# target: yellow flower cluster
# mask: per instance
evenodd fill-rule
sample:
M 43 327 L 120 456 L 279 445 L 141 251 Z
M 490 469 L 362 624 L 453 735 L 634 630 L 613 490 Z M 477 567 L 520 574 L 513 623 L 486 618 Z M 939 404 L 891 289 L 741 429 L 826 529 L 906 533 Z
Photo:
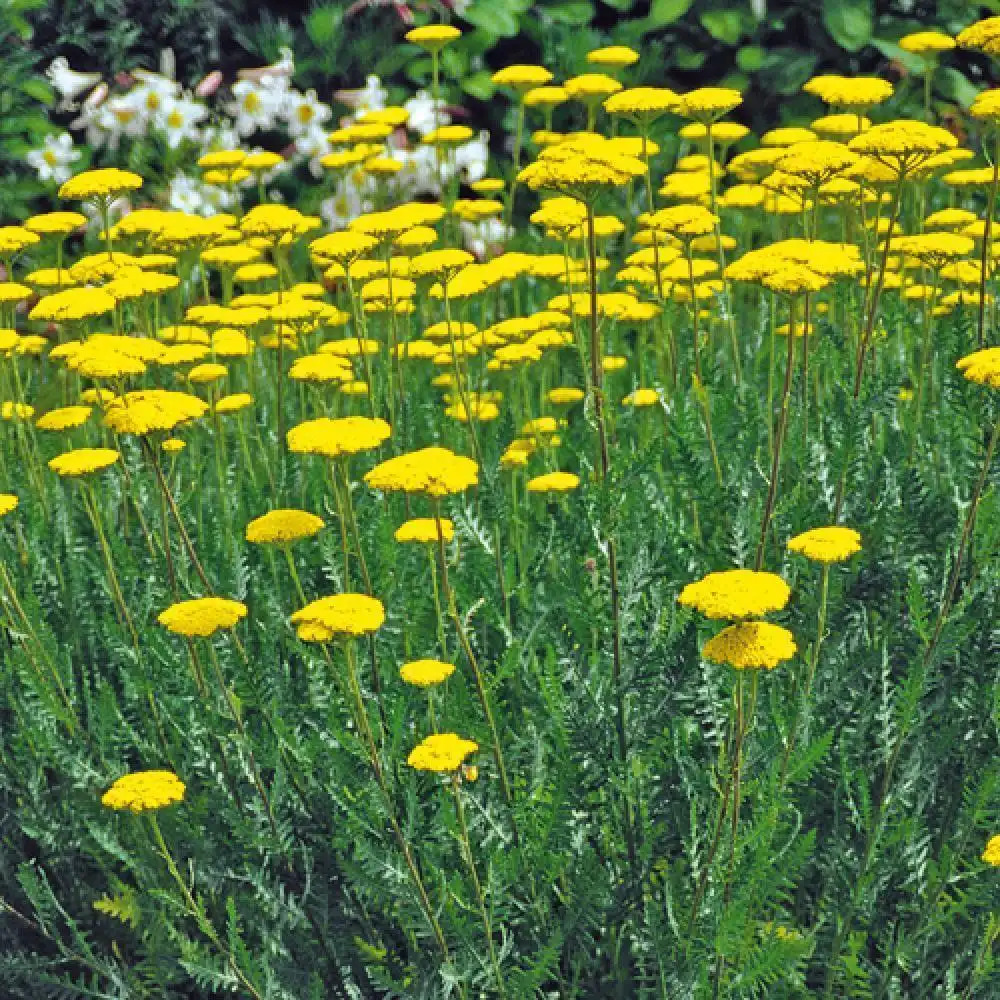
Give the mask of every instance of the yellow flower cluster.
M 103 806 L 116 810 L 128 810 L 136 814 L 147 811 L 156 810 L 182 801 L 187 787 L 173 772 L 164 770 L 149 770 L 130 773 L 118 778 L 104 794 L 101 800 Z

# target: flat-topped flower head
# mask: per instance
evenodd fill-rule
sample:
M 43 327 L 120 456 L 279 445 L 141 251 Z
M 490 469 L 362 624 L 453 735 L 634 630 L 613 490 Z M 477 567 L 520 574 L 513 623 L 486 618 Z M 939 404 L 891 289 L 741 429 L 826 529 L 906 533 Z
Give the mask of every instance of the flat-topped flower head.
M 813 561 L 828 564 L 844 561 L 861 550 L 861 536 L 856 530 L 841 526 L 830 526 L 811 529 L 792 538 L 787 542 L 787 548 L 791 551 L 800 554 Z
M 400 668 L 400 676 L 403 681 L 412 685 L 425 688 L 441 684 L 453 674 L 456 668 L 454 664 L 434 659 L 421 659 L 404 663 Z
M 572 473 L 556 471 L 544 474 L 530 480 L 526 483 L 528 492 L 543 493 L 565 492 L 578 488 L 580 481 L 579 476 Z
M 956 147 L 959 141 L 946 129 L 915 120 L 901 119 L 876 125 L 849 140 L 848 146 L 853 151 L 870 157 L 887 167 L 897 176 L 907 173 L 931 157 Z
M 219 630 L 232 628 L 247 615 L 247 607 L 242 602 L 218 597 L 205 597 L 176 602 L 158 615 L 157 621 L 170 632 L 187 637 L 209 637 Z
M 632 48 L 622 45 L 616 45 L 596 49 L 587 53 L 586 60 L 589 64 L 614 68 L 623 68 L 633 65 L 639 61 L 640 55 Z
M 142 177 L 133 172 L 116 168 L 101 168 L 83 172 L 69 179 L 62 184 L 58 192 L 59 198 L 67 200 L 102 200 L 109 201 L 122 194 L 139 189 L 143 183 Z
M 727 627 L 707 642 L 702 650 L 702 655 L 710 661 L 728 665 L 736 669 L 773 669 L 779 664 L 792 658 L 798 650 L 792 633 L 783 627 L 762 621 L 737 622 Z
M 710 573 L 700 580 L 685 586 L 677 599 L 681 605 L 695 608 L 707 617 L 713 619 L 740 619 L 759 616 L 784 608 L 790 597 L 790 588 L 780 577 L 773 573 L 740 568 Z
M 462 31 L 450 25 L 437 24 L 423 26 L 411 29 L 404 37 L 408 41 L 419 46 L 429 52 L 436 52 L 461 37 Z
M 956 41 L 959 46 L 977 50 L 992 56 L 1000 53 L 1000 16 L 993 16 L 974 23 L 961 31 L 956 37 Z
M 650 388 L 638 388 L 623 398 L 622 404 L 636 408 L 640 408 L 654 406 L 660 403 L 660 396 L 657 390 Z
M 955 365 L 967 380 L 977 383 L 1000 389 L 1000 347 L 990 347 L 972 353 L 963 357 Z
M 102 797 L 101 802 L 105 807 L 117 810 L 128 810 L 136 814 L 146 811 L 156 810 L 182 801 L 187 787 L 173 772 L 164 770 L 148 770 L 130 773 L 117 779 Z
M 330 641 L 336 638 L 348 638 L 371 634 L 381 627 L 385 620 L 384 604 L 376 598 L 357 593 L 345 593 L 317 599 L 291 615 L 291 623 L 300 627 L 299 637 L 315 641 Z M 307 631 L 303 633 L 301 626 L 307 626 Z
M 297 509 L 280 508 L 271 511 L 251 521 L 246 527 L 245 536 L 248 542 L 256 544 L 273 544 L 283 546 L 293 542 L 315 536 L 324 526 L 323 519 L 309 512 Z
M 785 155 L 777 161 L 776 167 L 787 174 L 805 179 L 809 184 L 817 186 L 839 175 L 849 174 L 859 162 L 859 156 L 843 144 L 827 140 L 813 140 L 793 144 L 787 148 Z
M 436 544 L 441 539 L 448 544 L 454 539 L 454 529 L 453 522 L 447 518 L 413 518 L 403 523 L 394 534 L 395 541 L 402 543 L 413 543 Z
M 115 310 L 117 302 L 111 293 L 101 288 L 91 287 L 79 287 L 55 292 L 40 299 L 29 313 L 29 319 L 53 322 L 73 322 L 108 314 Z
M 619 91 L 606 99 L 603 106 L 609 114 L 622 116 L 647 125 L 665 114 L 675 110 L 679 100 L 678 94 L 668 88 L 638 87 Z
M 246 236 L 280 236 L 301 232 L 307 221 L 306 217 L 295 209 L 281 204 L 260 204 L 249 210 L 240 222 L 240 228 Z
M 35 423 L 37 429 L 47 431 L 58 432 L 76 428 L 83 425 L 89 418 L 93 411 L 93 407 L 89 405 L 73 405 L 52 410 L 38 417 Z
M 981 860 L 988 864 L 996 867 L 1000 867 L 1000 834 L 991 837 L 986 846 L 981 856 Z
M 979 92 L 969 106 L 969 114 L 974 118 L 992 124 L 1000 124 L 1000 88 L 994 88 Z
M 880 104 L 893 95 L 893 87 L 889 82 L 878 78 L 868 77 L 847 77 L 832 74 L 814 77 L 803 86 L 803 91 L 818 97 L 830 106 L 854 109 L 861 109 Z
M 0 517 L 6 516 L 15 510 L 19 503 L 19 499 L 16 495 L 8 493 L 0 493 Z
M 691 238 L 713 233 L 719 224 L 719 217 L 701 205 L 682 204 L 658 210 L 650 215 L 647 220 L 647 228 L 666 233 L 682 238 Z
M 931 58 L 935 58 L 941 53 L 954 49 L 957 44 L 955 38 L 943 32 L 928 30 L 908 34 L 899 39 L 898 46 L 905 51 Z
M 515 64 L 496 71 L 492 76 L 492 81 L 495 85 L 510 87 L 523 95 L 532 90 L 549 83 L 553 78 L 553 74 L 545 67 L 534 65 Z
M 56 456 L 48 461 L 48 467 L 62 477 L 78 478 L 105 469 L 116 463 L 121 457 L 119 451 L 109 448 L 79 448 Z
M 647 166 L 641 159 L 622 153 L 611 141 L 600 136 L 588 135 L 570 139 L 544 149 L 534 163 L 530 164 L 519 173 L 518 180 L 533 190 L 546 189 L 562 192 L 580 200 L 587 200 L 603 188 L 624 186 L 647 172 Z
M 68 211 L 55 211 L 35 215 L 26 220 L 24 224 L 25 228 L 39 235 L 66 235 L 85 225 L 87 221 L 86 217 L 78 212 Z
M 158 431 L 170 431 L 185 422 L 202 417 L 208 411 L 208 403 L 191 394 L 170 390 L 148 389 L 128 392 L 108 403 L 103 422 L 108 427 L 120 434 L 143 435 Z
M 391 426 L 380 418 L 351 416 L 339 418 L 324 417 L 306 421 L 289 430 L 286 436 L 289 450 L 296 453 L 315 454 L 330 458 L 337 458 L 351 455 L 377 448 L 391 435 Z
M 744 102 L 740 92 L 730 88 L 707 87 L 698 89 L 679 96 L 675 109 L 679 115 L 706 124 L 713 122 Z
M 438 773 L 452 773 L 458 770 L 469 756 L 478 751 L 479 747 L 476 742 L 462 738 L 453 733 L 437 733 L 427 737 L 410 752 L 406 762 L 416 770 L 423 770 Z
M 457 455 L 446 448 L 429 447 L 395 457 L 378 465 L 363 476 L 364 480 L 371 488 L 384 491 L 401 491 L 409 493 L 421 493 L 437 498 L 461 492 L 478 483 L 478 464 L 472 459 Z
M 565 81 L 562 86 L 572 100 L 577 100 L 587 104 L 599 104 L 609 96 L 622 90 L 623 86 L 619 81 L 605 74 L 595 73 L 588 73 L 573 77 Z

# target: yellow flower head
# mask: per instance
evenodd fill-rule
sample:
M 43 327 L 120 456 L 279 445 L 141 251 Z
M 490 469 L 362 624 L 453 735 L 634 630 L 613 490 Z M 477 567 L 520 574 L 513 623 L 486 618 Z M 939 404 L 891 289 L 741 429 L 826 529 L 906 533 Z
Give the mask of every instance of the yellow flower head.
M 19 499 L 16 495 L 7 493 L 0 493 L 0 517 L 6 516 L 18 507 Z
M 599 103 L 609 96 L 623 89 L 623 85 L 613 78 L 604 74 L 594 73 L 589 73 L 570 78 L 563 83 L 563 87 L 571 99 L 578 100 L 584 103 Z
M 1000 54 L 1000 16 L 994 16 L 977 22 L 964 29 L 956 37 L 957 44 L 965 48 L 976 49 L 990 55 Z
M 541 66 L 517 64 L 509 66 L 495 72 L 492 76 L 492 82 L 498 86 L 508 86 L 523 94 L 535 88 L 541 87 L 550 82 L 554 75 L 548 70 Z
M 63 477 L 78 477 L 102 470 L 117 462 L 121 456 L 117 450 L 106 448 L 80 448 L 53 457 L 48 463 L 48 467 Z
M 680 116 L 704 123 L 712 122 L 742 104 L 743 98 L 739 91 L 729 88 L 706 87 L 697 89 L 686 94 L 680 95 L 675 109 Z
M 707 642 L 702 650 L 703 656 L 710 661 L 729 665 L 737 669 L 771 669 L 794 656 L 797 650 L 793 635 L 785 628 L 767 622 L 754 621 L 737 623 L 727 627 Z
M 457 771 L 463 764 L 468 756 L 478 751 L 479 747 L 476 742 L 462 738 L 453 733 L 436 733 L 426 738 L 411 751 L 406 762 L 415 769 L 441 773 L 451 773 Z
M 623 68 L 635 64 L 640 58 L 639 53 L 626 46 L 618 45 L 600 48 L 589 52 L 586 57 L 586 61 L 591 64 L 616 68 Z
M 844 561 L 861 550 L 861 536 L 856 530 L 841 526 L 832 526 L 812 529 L 791 538 L 786 545 L 789 550 L 800 554 L 813 561 L 826 564 Z
M 1000 834 L 991 837 L 986 846 L 981 856 L 982 861 L 993 866 L 1000 866 Z
M 526 489 L 530 492 L 544 493 L 555 492 L 566 492 L 578 488 L 581 479 L 576 474 L 556 471 L 536 477 L 528 481 Z
M 176 602 L 158 615 L 157 621 L 170 632 L 187 637 L 199 636 L 203 637 L 212 636 L 217 630 L 232 628 L 248 613 L 246 605 L 238 601 L 216 597 L 207 597 Z
M 1000 389 L 1000 347 L 990 347 L 972 353 L 963 357 L 955 365 L 966 379 L 984 385 Z
M 450 677 L 455 671 L 455 664 L 432 659 L 421 659 L 403 664 L 400 669 L 400 676 L 403 681 L 409 684 L 420 687 L 429 687 L 442 683 Z
M 457 455 L 445 448 L 430 447 L 401 455 L 380 464 L 364 475 L 364 480 L 371 488 L 384 491 L 402 491 L 410 493 L 422 493 L 437 498 L 460 492 L 478 483 L 478 464 L 472 459 Z
M 623 405 L 635 407 L 639 408 L 653 406 L 657 405 L 660 401 L 659 393 L 655 389 L 645 388 L 638 388 L 628 395 L 622 401 Z
M 24 224 L 25 228 L 39 235 L 65 235 L 85 225 L 87 221 L 86 217 L 80 213 L 69 211 L 58 212 L 58 211 L 35 215 L 26 220 Z
M 315 536 L 324 526 L 322 518 L 303 510 L 279 508 L 271 511 L 253 520 L 247 525 L 245 535 L 249 543 L 286 545 L 299 540 Z
M 877 78 L 865 77 L 846 77 L 832 74 L 814 77 L 803 86 L 803 91 L 818 97 L 829 105 L 837 107 L 864 108 L 880 104 L 892 96 L 893 88 L 889 82 Z
M 117 303 L 113 295 L 101 288 L 81 287 L 56 292 L 41 298 L 29 313 L 29 319 L 56 322 L 79 321 L 113 312 Z
M 382 419 L 357 416 L 339 418 L 319 418 L 301 423 L 287 432 L 287 442 L 289 450 L 296 453 L 317 454 L 329 458 L 336 458 L 374 449 L 387 440 L 391 433 L 390 425 Z
M 190 420 L 199 418 L 207 412 L 208 404 L 189 394 L 170 390 L 150 389 L 128 392 L 109 403 L 104 418 L 104 424 L 120 434 L 144 435 L 156 431 L 171 431 L 180 424 Z
M 101 802 L 106 807 L 117 810 L 129 810 L 135 813 L 162 808 L 183 801 L 186 786 L 173 772 L 161 770 L 150 770 L 131 773 L 117 779 L 102 797 Z
M 92 413 L 92 407 L 88 405 L 77 405 L 64 407 L 50 411 L 37 418 L 35 424 L 38 429 L 49 431 L 62 431 L 76 428 L 85 423 Z
M 83 172 L 64 182 L 58 192 L 59 198 L 69 200 L 109 200 L 128 191 L 138 190 L 143 184 L 141 176 L 132 172 L 115 168 L 101 168 Z
M 907 52 L 932 57 L 942 52 L 949 51 L 957 46 L 956 40 L 949 35 L 941 32 L 931 30 L 911 33 L 904 36 L 898 42 L 900 48 Z
M 345 593 L 322 598 L 313 601 L 291 615 L 291 623 L 300 626 L 310 626 L 313 630 L 314 641 L 326 641 L 338 637 L 352 637 L 374 633 L 385 621 L 385 611 L 382 602 L 376 598 L 361 594 Z M 306 637 L 300 630 L 300 639 Z
M 784 608 L 790 598 L 790 587 L 774 573 L 744 569 L 734 569 L 710 573 L 699 581 L 686 585 L 677 599 L 682 606 L 695 608 L 710 619 L 740 619 L 758 616 Z
M 403 523 L 396 531 L 394 535 L 396 541 L 402 543 L 413 543 L 436 544 L 440 537 L 445 543 L 450 543 L 454 537 L 454 529 L 453 522 L 447 518 L 441 518 L 439 523 L 436 518 L 413 518 Z
M 428 25 L 411 29 L 404 37 L 408 41 L 421 47 L 430 52 L 438 51 L 451 42 L 461 37 L 462 32 L 453 26 L 440 24 L 436 25 Z

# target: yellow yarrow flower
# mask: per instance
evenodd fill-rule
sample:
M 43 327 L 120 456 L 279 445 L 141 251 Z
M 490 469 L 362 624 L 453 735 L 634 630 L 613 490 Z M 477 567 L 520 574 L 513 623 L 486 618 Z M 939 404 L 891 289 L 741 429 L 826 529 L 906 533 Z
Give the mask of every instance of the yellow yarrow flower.
M 117 462 L 121 456 L 117 450 L 106 448 L 81 448 L 64 453 L 54 457 L 47 463 L 49 468 L 62 477 L 79 477 L 102 470 Z
M 478 483 L 478 464 L 472 459 L 457 455 L 445 448 L 430 447 L 401 455 L 380 464 L 364 475 L 364 480 L 371 488 L 383 491 L 402 491 L 410 493 L 422 493 L 437 498 L 460 492 Z
M 77 428 L 87 421 L 93 411 L 92 405 L 77 405 L 64 407 L 47 412 L 36 419 L 35 425 L 38 429 L 48 431 L 62 431 Z
M 990 347 L 972 353 L 963 357 L 956 363 L 956 367 L 963 375 L 967 379 L 976 383 L 1000 389 L 1000 347 Z
M 385 621 L 385 611 L 382 602 L 376 598 L 361 594 L 345 593 L 322 598 L 311 602 L 291 615 L 291 622 L 296 625 L 311 626 L 319 630 L 316 635 L 326 634 L 318 641 L 327 641 L 335 637 L 353 637 L 374 633 Z
M 733 569 L 710 573 L 700 580 L 685 586 L 678 597 L 678 602 L 683 606 L 695 608 L 707 617 L 713 619 L 739 619 L 758 616 L 784 608 L 790 597 L 790 589 L 785 581 L 774 573 L 744 569 Z
M 861 536 L 856 530 L 841 526 L 832 526 L 812 529 L 791 538 L 787 543 L 788 550 L 798 553 L 813 561 L 827 564 L 844 561 L 861 550 Z
M 404 36 L 406 40 L 423 48 L 429 52 L 437 52 L 445 46 L 461 37 L 462 32 L 453 26 L 440 24 L 436 25 L 427 25 L 411 29 Z
M 990 838 L 981 856 L 982 861 L 993 866 L 1000 866 L 1000 833 Z
M 901 49 L 910 53 L 928 56 L 935 56 L 942 52 L 949 51 L 957 46 L 956 40 L 949 35 L 938 31 L 929 30 L 911 33 L 900 38 L 898 44 Z
M 543 493 L 556 492 L 566 492 L 577 488 L 581 482 L 578 475 L 572 473 L 555 471 L 533 478 L 527 482 L 526 487 L 529 492 Z
M 463 764 L 468 756 L 478 751 L 479 747 L 476 742 L 462 738 L 453 733 L 438 733 L 427 737 L 408 754 L 407 764 L 417 770 L 423 770 L 439 773 L 451 773 L 457 771 Z
M 65 181 L 58 190 L 58 197 L 67 200 L 89 200 L 94 199 L 109 200 L 128 191 L 138 190 L 144 184 L 141 176 L 132 172 L 115 168 L 101 168 L 83 172 Z
M 456 669 L 454 664 L 434 659 L 421 659 L 403 664 L 400 668 L 400 676 L 403 681 L 412 685 L 426 688 L 442 683 L 450 677 Z
M 315 454 L 330 458 L 351 455 L 377 448 L 391 435 L 390 425 L 382 419 L 357 416 L 338 418 L 323 417 L 304 422 L 289 430 L 286 436 L 289 450 L 296 453 Z
M 297 509 L 278 508 L 250 521 L 246 528 L 245 537 L 248 542 L 256 544 L 268 544 L 287 545 L 293 542 L 314 536 L 325 526 L 323 519 L 309 512 Z
M 413 543 L 436 544 L 439 538 L 448 544 L 454 539 L 454 529 L 453 522 L 447 518 L 413 518 L 403 523 L 394 534 L 395 541 L 402 543 Z
M 115 781 L 102 797 L 101 802 L 106 807 L 117 810 L 127 810 L 136 813 L 162 808 L 182 801 L 187 787 L 173 772 L 162 770 L 150 770 L 131 773 L 123 776 Z
M 232 628 L 247 615 L 247 606 L 241 602 L 217 597 L 204 597 L 174 603 L 158 615 L 157 621 L 170 632 L 187 637 L 207 637 L 222 629 Z
M 766 622 L 755 621 L 751 622 L 739 622 L 724 629 L 706 643 L 701 654 L 710 661 L 725 664 L 738 669 L 773 669 L 780 663 L 792 658 L 797 650 L 793 635 L 786 628 Z
M 0 493 L 0 517 L 6 516 L 15 510 L 19 504 L 19 499 L 16 495 L 7 493 Z
M 109 402 L 104 418 L 104 424 L 118 433 L 124 434 L 143 435 L 156 431 L 170 431 L 180 424 L 190 420 L 199 418 L 207 412 L 208 404 L 192 395 L 170 390 L 151 389 L 129 392 Z

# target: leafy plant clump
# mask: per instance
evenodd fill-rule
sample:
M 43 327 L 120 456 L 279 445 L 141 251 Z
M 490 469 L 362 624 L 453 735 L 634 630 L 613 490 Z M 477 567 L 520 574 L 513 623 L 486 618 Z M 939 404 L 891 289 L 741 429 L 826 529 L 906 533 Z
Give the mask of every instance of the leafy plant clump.
M 428 92 L 394 102 L 370 82 L 342 116 L 292 85 L 292 54 L 228 90 L 186 94 L 165 66 L 106 95 L 143 119 L 144 135 L 95 124 L 105 165 L 64 162 L 58 208 L 0 228 L 0 818 L 0 982 L 9 997 L 436 998 L 991 997 L 998 982 L 1000 818 L 996 449 L 1000 431 L 994 220 L 1000 176 L 1000 91 L 978 91 L 958 131 L 941 126 L 934 98 L 944 52 L 1000 53 L 1000 18 L 951 34 L 927 30 L 900 39 L 927 79 L 919 113 L 894 114 L 894 83 L 878 76 L 814 74 L 803 83 L 809 121 L 752 132 L 736 118 L 745 96 L 729 85 L 676 90 L 649 81 L 645 54 L 623 45 L 593 49 L 567 75 L 514 60 L 489 77 L 509 102 L 510 168 L 490 171 L 484 142 L 443 99 L 461 30 L 434 22 L 407 32 L 430 66 Z M 303 107 L 326 141 L 314 177 L 304 153 L 254 148 L 256 134 L 300 127 Z M 206 111 L 172 147 L 170 115 L 186 102 Z M 70 102 L 98 83 L 62 74 L 52 86 Z M 334 216 L 322 204 L 350 185 L 365 201 Z M 169 204 L 178 174 L 203 196 L 196 207 Z

